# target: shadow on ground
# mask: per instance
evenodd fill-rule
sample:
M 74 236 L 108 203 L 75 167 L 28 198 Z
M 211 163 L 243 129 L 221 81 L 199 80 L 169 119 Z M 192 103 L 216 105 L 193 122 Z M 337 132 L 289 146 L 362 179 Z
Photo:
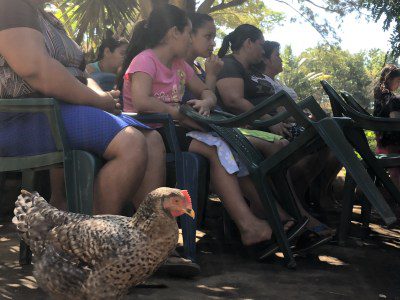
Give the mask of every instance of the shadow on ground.
M 202 270 L 201 276 L 191 280 L 169 278 L 165 276 L 153 276 L 144 286 L 134 289 L 125 299 L 294 299 L 400 299 L 400 261 L 399 257 L 400 237 L 400 230 L 396 229 L 389 230 L 372 223 L 370 237 L 366 239 L 351 239 L 348 247 L 341 247 L 334 245 L 326 245 L 306 257 L 297 257 L 298 266 L 296 270 L 289 270 L 284 267 L 282 259 L 277 256 L 264 263 L 258 263 L 248 259 L 237 241 L 223 242 L 213 234 L 207 234 L 201 237 L 198 243 L 198 260 Z M 0 228 L 0 299 L 49 299 L 38 287 L 32 274 L 32 266 L 20 267 L 18 263 L 18 238 L 11 222 L 3 222 Z M 353 222 L 353 231 L 360 231 L 360 224 Z

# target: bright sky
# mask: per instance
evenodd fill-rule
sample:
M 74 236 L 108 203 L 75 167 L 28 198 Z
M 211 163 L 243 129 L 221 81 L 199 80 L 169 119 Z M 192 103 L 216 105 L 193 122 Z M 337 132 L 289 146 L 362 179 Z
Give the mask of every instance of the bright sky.
M 337 34 L 341 39 L 341 48 L 348 50 L 352 53 L 373 48 L 379 48 L 386 52 L 390 47 L 389 45 L 390 31 L 384 32 L 382 28 L 382 21 L 376 23 L 372 22 L 368 23 L 364 18 L 358 19 L 356 14 L 350 14 L 345 17 L 341 28 L 337 29 Z M 268 8 L 285 13 L 287 21 L 284 21 L 282 26 L 277 27 L 270 32 L 265 32 L 265 38 L 269 40 L 274 40 L 279 42 L 282 46 L 291 45 L 295 54 L 297 55 L 307 48 L 316 46 L 319 42 L 323 42 L 322 38 L 316 30 L 309 24 L 304 21 L 301 23 L 290 23 L 289 19 L 293 16 L 298 16 L 294 11 L 287 6 L 271 0 L 264 0 Z M 322 12 L 319 14 L 328 18 L 333 26 L 337 23 L 333 17 L 326 13 Z

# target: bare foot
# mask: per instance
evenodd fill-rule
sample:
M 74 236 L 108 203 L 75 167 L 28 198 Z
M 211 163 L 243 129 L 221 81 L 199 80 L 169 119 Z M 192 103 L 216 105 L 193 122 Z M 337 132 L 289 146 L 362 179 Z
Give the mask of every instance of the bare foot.
M 241 237 L 242 243 L 246 246 L 252 245 L 257 243 L 271 239 L 272 233 L 272 231 L 269 225 L 266 221 L 262 220 L 257 220 L 252 224 L 248 226 L 245 229 L 241 230 Z

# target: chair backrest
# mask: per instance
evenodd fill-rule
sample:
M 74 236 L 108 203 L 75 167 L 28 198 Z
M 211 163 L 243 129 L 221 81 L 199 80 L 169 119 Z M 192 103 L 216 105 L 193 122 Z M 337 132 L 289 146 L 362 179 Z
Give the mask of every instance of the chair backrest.
M 343 91 L 342 90 L 341 95 L 348 105 L 350 106 L 359 112 L 367 116 L 371 116 L 371 115 L 366 109 L 362 107 L 354 97 L 349 93 L 345 91 Z
M 0 157 L 0 172 L 9 171 L 18 171 L 43 167 L 61 163 L 64 161 L 64 153 L 70 151 L 67 143 L 58 105 L 56 99 L 46 98 L 30 98 L 25 99 L 0 99 L 0 112 L 13 113 L 44 113 L 48 119 L 51 129 L 52 136 L 55 146 L 55 151 L 48 153 L 39 155 L 12 157 Z
M 337 115 L 334 117 L 348 117 L 352 119 L 357 122 L 361 123 L 368 119 L 372 121 L 373 117 L 367 115 L 366 116 L 364 112 L 360 112 L 351 105 L 348 104 L 330 84 L 324 80 L 322 80 L 321 83 L 326 93 L 328 94 L 332 107 L 335 107 Z
M 98 72 L 90 74 L 90 78 L 91 78 L 96 81 L 97 84 L 105 91 L 109 91 L 113 90 L 116 83 L 116 75 L 112 73 Z
M 327 81 L 324 80 L 320 81 L 320 82 L 323 88 L 327 95 L 328 95 L 334 117 L 341 117 L 346 116 L 346 110 L 345 108 L 346 104 L 339 94 Z

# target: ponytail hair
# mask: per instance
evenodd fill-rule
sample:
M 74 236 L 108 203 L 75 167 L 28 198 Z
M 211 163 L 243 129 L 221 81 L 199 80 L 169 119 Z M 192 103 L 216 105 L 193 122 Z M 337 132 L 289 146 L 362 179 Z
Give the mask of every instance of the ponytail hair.
M 263 37 L 261 30 L 254 26 L 249 24 L 242 24 L 237 27 L 234 31 L 229 34 L 223 39 L 221 47 L 217 55 L 221 58 L 225 56 L 228 51 L 230 46 L 231 51 L 234 52 L 240 50 L 247 39 L 249 39 L 253 42 Z
M 152 10 L 147 20 L 143 20 L 137 23 L 136 24 L 133 30 L 121 71 L 117 79 L 117 86 L 122 92 L 123 77 L 131 62 L 138 54 L 146 49 L 155 47 L 160 44 L 167 33 L 171 28 L 176 27 L 181 32 L 183 32 L 185 27 L 190 23 L 185 12 L 174 5 L 166 4 Z
M 115 37 L 112 31 L 111 30 L 107 30 L 105 39 L 102 42 L 98 49 L 98 53 L 97 60 L 98 61 L 102 60 L 104 57 L 104 52 L 107 47 L 110 51 L 113 52 L 118 48 L 123 45 L 128 45 L 128 41 L 125 38 Z
M 382 69 L 380 77 L 378 82 L 374 90 L 374 98 L 377 99 L 381 99 L 382 95 L 391 92 L 389 89 L 389 85 L 392 79 L 399 77 L 400 77 L 400 68 L 393 64 L 388 64 Z

